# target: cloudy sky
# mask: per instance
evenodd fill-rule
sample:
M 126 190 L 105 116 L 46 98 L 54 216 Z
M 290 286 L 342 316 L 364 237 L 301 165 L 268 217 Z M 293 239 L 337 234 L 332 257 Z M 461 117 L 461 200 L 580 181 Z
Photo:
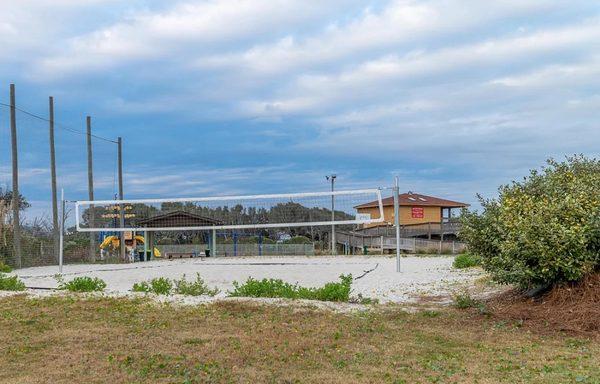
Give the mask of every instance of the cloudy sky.
M 339 188 L 388 186 L 398 174 L 403 189 L 475 203 L 476 192 L 492 197 L 498 185 L 523 176 L 528 169 L 541 166 L 546 158 L 581 153 L 596 157 L 600 150 L 600 3 L 588 0 L 432 1 L 189 0 L 175 1 L 133 0 L 0 0 L 0 102 L 8 103 L 8 83 L 16 83 L 18 106 L 39 114 L 47 114 L 47 96 L 56 97 L 57 119 L 63 128 L 83 130 L 85 115 L 93 115 L 94 133 L 109 138 L 124 137 L 125 191 L 128 197 L 200 195 L 326 190 L 325 174 L 337 172 Z M 30 200 L 43 204 L 48 192 L 47 124 L 22 114 L 19 118 L 22 184 Z M 72 198 L 85 198 L 86 186 L 84 137 L 66 129 L 57 130 L 60 181 Z M 114 191 L 115 145 L 95 139 L 97 198 L 110 198 Z M 0 106 L 0 184 L 10 183 L 7 110 Z

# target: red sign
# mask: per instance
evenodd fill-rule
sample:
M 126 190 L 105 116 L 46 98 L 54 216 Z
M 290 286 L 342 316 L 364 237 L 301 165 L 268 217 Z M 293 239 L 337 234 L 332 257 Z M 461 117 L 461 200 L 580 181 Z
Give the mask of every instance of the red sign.
M 412 218 L 424 218 L 424 208 L 420 207 L 412 207 L 411 211 L 412 215 Z

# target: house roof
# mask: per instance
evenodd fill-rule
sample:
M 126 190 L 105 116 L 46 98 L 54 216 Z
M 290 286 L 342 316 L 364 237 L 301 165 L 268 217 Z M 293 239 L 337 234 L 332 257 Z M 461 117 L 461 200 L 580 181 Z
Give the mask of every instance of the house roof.
M 400 206 L 431 206 L 449 208 L 457 208 L 468 207 L 469 204 L 425 195 L 411 192 L 399 194 Z M 379 206 L 378 201 L 374 201 L 356 206 L 357 209 L 362 208 L 377 207 Z M 393 206 L 393 196 L 382 199 L 383 206 Z
M 152 217 L 141 220 L 139 220 L 137 224 L 144 227 L 176 227 L 222 225 L 222 221 L 181 210 L 177 210 L 166 213 L 162 213 Z

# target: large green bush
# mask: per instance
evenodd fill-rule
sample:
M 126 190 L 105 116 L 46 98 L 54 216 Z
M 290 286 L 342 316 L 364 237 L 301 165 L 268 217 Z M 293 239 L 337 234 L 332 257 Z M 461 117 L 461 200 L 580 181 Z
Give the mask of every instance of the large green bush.
M 563 162 L 548 160 L 548 165 L 540 171 L 533 171 L 521 181 L 500 187 L 498 199 L 486 200 L 480 197 L 483 212 L 465 212 L 462 218 L 463 226 L 461 237 L 467 242 L 470 251 L 481 258 L 483 266 L 497 282 L 517 285 L 524 288 L 569 281 L 577 281 L 600 266 L 600 161 L 576 155 Z

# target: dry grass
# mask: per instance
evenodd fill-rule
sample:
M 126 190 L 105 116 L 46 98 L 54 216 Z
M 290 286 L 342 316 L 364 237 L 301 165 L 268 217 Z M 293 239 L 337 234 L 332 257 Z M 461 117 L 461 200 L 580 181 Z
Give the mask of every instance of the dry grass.
M 223 302 L 206 306 L 184 307 L 157 304 L 144 299 L 82 298 L 60 297 L 37 299 L 15 296 L 0 300 L 0 382 L 9 383 L 348 383 L 568 383 L 600 383 L 600 340 L 591 338 L 573 338 L 561 334 L 541 335 L 530 333 L 511 323 L 499 323 L 490 318 L 452 309 L 432 310 L 411 314 L 394 307 L 383 307 L 377 311 L 343 314 L 298 307 L 279 307 L 236 302 Z

